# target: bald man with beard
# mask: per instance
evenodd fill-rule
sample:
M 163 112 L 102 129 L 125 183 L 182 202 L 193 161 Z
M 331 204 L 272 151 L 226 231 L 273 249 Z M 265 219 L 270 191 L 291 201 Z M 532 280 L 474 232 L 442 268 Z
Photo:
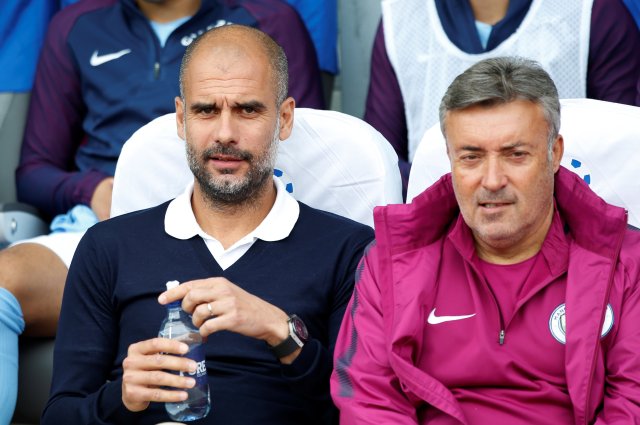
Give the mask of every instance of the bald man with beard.
M 155 208 L 118 217 L 91 227 L 81 242 L 68 274 L 58 332 L 51 397 L 43 415 L 43 423 L 128 423 L 155 424 L 169 419 L 162 403 L 183 401 L 194 379 L 176 373 L 194 371 L 194 361 L 181 356 L 187 349 L 182 342 L 156 337 L 168 303 L 181 300 L 182 306 L 207 340 L 204 345 L 212 408 L 202 424 L 337 424 L 337 415 L 328 393 L 333 347 L 353 286 L 356 266 L 373 233 L 370 228 L 347 219 L 308 207 L 292 198 L 273 174 L 278 144 L 289 137 L 293 123 L 295 101 L 287 95 L 287 59 L 282 49 L 266 34 L 248 27 L 233 25 L 214 29 L 199 38 L 185 51 L 180 74 L 181 95 L 175 99 L 178 134 L 185 140 L 187 156 L 194 180 L 179 197 Z M 179 287 L 165 292 L 165 282 L 172 280 L 183 282 Z

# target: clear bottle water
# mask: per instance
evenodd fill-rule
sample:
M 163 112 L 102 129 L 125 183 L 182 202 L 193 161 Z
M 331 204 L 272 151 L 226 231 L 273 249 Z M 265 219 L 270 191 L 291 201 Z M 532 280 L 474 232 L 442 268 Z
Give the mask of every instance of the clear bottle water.
M 209 413 L 211 404 L 202 338 L 197 328 L 193 325 L 191 316 L 182 310 L 180 300 L 167 305 L 167 316 L 163 321 L 159 333 L 160 337 L 178 340 L 189 345 L 189 351 L 183 356 L 194 360 L 197 364 L 195 373 L 179 372 L 174 372 L 182 376 L 187 374 L 196 380 L 196 386 L 186 390 L 189 398 L 181 402 L 165 402 L 165 407 L 171 419 L 175 421 L 191 421 L 203 418 Z M 166 282 L 167 289 L 172 289 L 180 284 L 176 281 Z

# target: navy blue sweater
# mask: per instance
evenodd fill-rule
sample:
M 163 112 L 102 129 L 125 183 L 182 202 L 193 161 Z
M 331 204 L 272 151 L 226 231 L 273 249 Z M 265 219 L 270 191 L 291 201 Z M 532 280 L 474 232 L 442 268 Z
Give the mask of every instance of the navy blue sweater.
M 68 275 L 56 341 L 51 396 L 43 415 L 43 424 L 130 423 L 155 424 L 169 419 L 162 404 L 153 402 L 147 410 L 137 413 L 128 412 L 121 401 L 122 364 L 130 344 L 155 337 L 167 310 L 156 301 L 168 280 L 185 281 L 210 277 L 223 276 L 249 292 L 279 307 L 288 313 L 297 313 L 305 322 L 312 338 L 292 365 L 284 366 L 274 357 L 264 342 L 227 331 L 211 334 L 205 344 L 212 404 L 212 409 L 208 416 L 197 423 L 233 425 L 264 424 L 320 424 L 337 423 L 337 413 L 328 393 L 334 343 L 353 287 L 355 270 L 364 248 L 374 237 L 371 229 L 347 219 L 300 204 L 300 217 L 288 238 L 275 242 L 256 241 L 246 254 L 224 272 L 213 258 L 200 236 L 184 241 L 173 238 L 164 231 L 164 217 L 168 203 L 155 208 L 118 217 L 96 225 L 88 231 L 78 247 Z

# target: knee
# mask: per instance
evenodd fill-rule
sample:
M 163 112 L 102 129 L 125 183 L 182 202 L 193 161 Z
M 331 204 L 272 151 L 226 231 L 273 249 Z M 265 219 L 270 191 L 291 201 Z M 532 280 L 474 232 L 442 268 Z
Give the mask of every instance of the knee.
M 26 271 L 28 267 L 29 259 L 23 255 L 22 251 L 19 246 L 12 246 L 0 251 L 0 286 L 10 291 L 16 296 L 16 292 L 22 285 L 20 284 L 22 280 L 26 278 Z
M 44 246 L 26 243 L 24 244 L 15 245 L 0 251 L 0 286 L 8 290 L 21 302 L 25 296 L 38 290 L 39 280 L 48 274 L 52 276 L 60 272 L 60 266 L 66 271 L 66 266 L 58 259 L 59 264 L 55 264 L 51 257 L 55 257 L 55 253 Z

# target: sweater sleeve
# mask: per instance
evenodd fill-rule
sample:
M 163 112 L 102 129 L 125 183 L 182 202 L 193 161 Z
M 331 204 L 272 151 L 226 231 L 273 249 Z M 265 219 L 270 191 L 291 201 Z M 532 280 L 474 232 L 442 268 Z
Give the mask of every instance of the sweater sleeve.
M 111 375 L 118 347 L 118 324 L 112 301 L 110 259 L 90 230 L 80 243 L 70 268 L 64 292 L 62 307 L 55 344 L 53 373 L 50 397 L 42 416 L 42 424 L 131 423 L 140 413 L 128 412 L 121 400 L 121 374 Z
M 371 61 L 370 81 L 366 103 L 364 120 L 378 130 L 389 142 L 395 150 L 398 156 L 404 191 L 406 191 L 411 163 L 408 162 L 408 133 L 405 114 L 404 103 L 398 80 L 387 53 L 385 45 L 383 25 L 381 20 L 374 40 Z
M 357 272 L 355 289 L 343 320 L 342 328 L 338 337 L 334 356 L 335 366 L 331 381 L 331 392 L 334 400 L 340 411 L 340 423 L 346 425 L 358 424 L 363 425 L 418 425 L 415 409 L 401 391 L 400 384 L 389 363 L 384 331 L 382 299 L 376 271 L 377 247 L 374 246 L 367 251 Z
M 312 338 L 305 345 L 300 354 L 291 365 L 282 365 L 283 376 L 290 384 L 295 392 L 305 394 L 308 401 L 307 409 L 310 417 L 323 418 L 316 423 L 338 424 L 338 414 L 331 400 L 329 388 L 329 381 L 333 366 L 332 359 L 338 334 L 346 308 L 353 290 L 356 268 L 365 248 L 372 238 L 371 229 L 367 227 L 358 233 L 341 256 L 344 260 L 343 264 L 337 266 L 338 276 L 334 293 L 334 299 L 332 309 L 329 315 L 329 345 L 325 346 L 317 339 Z
M 591 30 L 587 78 L 587 97 L 602 100 L 632 105 L 640 106 L 640 97 L 638 84 L 640 84 L 640 31 L 636 25 L 629 11 L 620 0 L 594 0 L 591 19 Z
M 65 212 L 77 204 L 89 205 L 95 188 L 99 182 L 107 176 L 95 170 L 77 171 L 74 162 L 75 154 L 84 136 L 82 123 L 86 110 L 81 94 L 80 78 L 65 40 L 76 18 L 78 8 L 74 8 L 73 14 L 67 8 L 55 16 L 49 27 L 38 65 L 28 113 L 19 166 L 16 172 L 17 194 L 19 200 L 33 205 L 48 215 L 54 215 Z
M 257 3 L 246 3 L 245 7 L 258 19 L 260 29 L 272 37 L 277 43 L 281 45 L 287 56 L 289 72 L 289 95 L 295 99 L 297 107 L 324 109 L 325 105 L 323 96 L 320 72 L 316 54 L 311 38 L 300 17 L 294 9 L 284 2 L 274 2 L 267 4 Z

